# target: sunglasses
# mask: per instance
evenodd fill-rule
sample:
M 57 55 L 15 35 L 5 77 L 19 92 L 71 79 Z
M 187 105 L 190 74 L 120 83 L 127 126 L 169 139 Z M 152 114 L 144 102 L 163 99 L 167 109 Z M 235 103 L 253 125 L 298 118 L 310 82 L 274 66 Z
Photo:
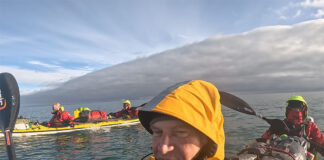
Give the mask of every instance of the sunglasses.
M 287 107 L 287 109 L 290 109 L 302 111 L 306 109 L 307 108 L 306 104 L 300 101 L 288 101 L 287 104 L 288 102 Z

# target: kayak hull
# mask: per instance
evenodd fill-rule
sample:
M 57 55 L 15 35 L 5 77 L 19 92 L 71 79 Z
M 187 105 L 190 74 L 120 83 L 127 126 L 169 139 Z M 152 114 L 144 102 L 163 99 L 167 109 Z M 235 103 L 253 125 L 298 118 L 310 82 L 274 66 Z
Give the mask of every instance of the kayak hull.
M 139 119 L 132 119 L 128 120 L 110 120 L 93 123 L 81 123 L 75 124 L 72 128 L 71 126 L 61 127 L 48 127 L 41 125 L 31 125 L 33 126 L 27 128 L 28 124 L 26 124 L 26 129 L 17 129 L 13 130 L 12 135 L 12 136 L 19 137 L 27 136 L 44 135 L 73 132 L 77 131 L 88 130 L 101 129 L 118 126 L 126 126 L 139 124 Z

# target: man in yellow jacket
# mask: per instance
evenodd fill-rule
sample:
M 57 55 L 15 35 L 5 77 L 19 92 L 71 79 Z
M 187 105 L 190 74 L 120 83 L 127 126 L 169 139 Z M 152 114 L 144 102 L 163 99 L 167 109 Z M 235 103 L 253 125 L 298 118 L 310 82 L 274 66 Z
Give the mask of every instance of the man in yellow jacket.
M 146 159 L 189 160 L 202 160 L 206 159 L 211 160 L 224 160 L 224 148 L 225 138 L 223 126 L 223 116 L 221 112 L 220 96 L 216 87 L 208 82 L 200 80 L 193 80 L 179 83 L 168 88 L 155 97 L 142 108 L 139 112 L 139 118 L 141 123 L 144 127 L 152 136 L 152 149 L 154 156 L 149 157 Z

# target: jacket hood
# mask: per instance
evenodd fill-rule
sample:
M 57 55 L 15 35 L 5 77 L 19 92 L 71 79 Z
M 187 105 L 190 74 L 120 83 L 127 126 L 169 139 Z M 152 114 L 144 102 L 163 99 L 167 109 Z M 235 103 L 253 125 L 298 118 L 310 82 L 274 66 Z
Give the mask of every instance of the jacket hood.
M 149 102 L 139 112 L 139 117 L 140 121 L 147 131 L 152 134 L 152 132 L 149 125 L 152 119 L 154 119 L 159 114 L 163 114 L 171 116 L 183 121 L 195 128 L 202 133 L 208 137 L 213 143 L 217 144 L 217 150 L 213 157 L 209 158 L 218 159 L 224 159 L 224 148 L 225 138 L 223 126 L 223 116 L 221 112 L 220 96 L 216 87 L 212 84 L 208 82 L 200 80 L 194 80 L 192 81 L 187 81 L 176 84 L 168 88 L 155 97 Z

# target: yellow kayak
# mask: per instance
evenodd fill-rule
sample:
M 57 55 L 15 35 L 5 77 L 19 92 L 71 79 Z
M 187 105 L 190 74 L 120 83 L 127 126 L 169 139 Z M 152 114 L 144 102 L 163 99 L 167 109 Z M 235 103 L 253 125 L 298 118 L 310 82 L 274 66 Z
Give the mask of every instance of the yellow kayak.
M 92 123 L 76 123 L 73 127 L 69 126 L 63 127 L 49 127 L 38 124 L 25 123 L 17 123 L 15 128 L 12 133 L 13 136 L 21 136 L 40 135 L 53 134 L 70 132 L 83 130 L 94 129 L 105 127 L 121 126 L 125 126 L 137 124 L 139 123 L 139 119 L 135 119 L 109 119 L 105 121 L 103 121 Z M 19 118 L 17 121 L 18 122 Z M 1 138 L 1 133 L 0 136 Z

